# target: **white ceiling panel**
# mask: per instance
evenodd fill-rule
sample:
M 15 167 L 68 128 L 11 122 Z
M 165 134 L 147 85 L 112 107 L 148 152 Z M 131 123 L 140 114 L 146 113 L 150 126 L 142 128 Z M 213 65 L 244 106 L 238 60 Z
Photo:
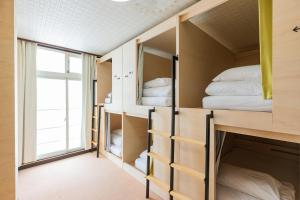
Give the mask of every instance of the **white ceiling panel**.
M 103 55 L 116 47 L 157 24 L 170 17 L 182 9 L 196 2 L 198 0 L 132 0 L 128 2 L 114 2 L 110 0 L 16 0 L 17 4 L 17 23 L 18 37 L 24 38 L 37 41 L 74 49 Z

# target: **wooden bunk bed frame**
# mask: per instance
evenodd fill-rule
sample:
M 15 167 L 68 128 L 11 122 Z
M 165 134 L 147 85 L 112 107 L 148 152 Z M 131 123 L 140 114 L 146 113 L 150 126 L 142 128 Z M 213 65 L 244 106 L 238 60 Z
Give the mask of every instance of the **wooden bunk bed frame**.
M 142 34 L 123 45 L 131 47 L 130 55 L 133 73 L 136 79 L 137 53 L 138 45 L 146 42 L 175 28 L 176 34 L 176 53 L 179 57 L 177 70 L 176 101 L 177 109 L 180 114 L 175 117 L 176 124 L 175 132 L 183 136 L 190 137 L 201 140 L 205 139 L 203 132 L 207 126 L 204 122 L 205 116 L 211 111 L 201 108 L 201 100 L 204 96 L 204 90 L 213 77 L 229 66 L 255 64 L 259 63 L 259 51 L 257 46 L 240 50 L 232 51 L 217 42 L 218 38 L 213 37 L 200 29 L 190 20 L 195 17 L 233 0 L 202 0 Z M 273 112 L 263 112 L 220 110 L 213 110 L 215 118 L 211 119 L 210 134 L 210 165 L 213 169 L 215 165 L 214 158 L 216 157 L 215 144 L 216 131 L 230 132 L 239 134 L 295 143 L 300 144 L 300 90 L 294 85 L 300 85 L 299 70 L 300 61 L 295 52 L 299 52 L 299 46 L 293 45 L 300 42 L 299 36 L 294 34 L 290 29 L 299 18 L 297 14 L 300 7 L 300 3 L 290 0 L 286 2 L 275 1 L 273 7 L 274 11 L 273 32 L 274 38 L 273 57 Z M 153 118 L 153 125 L 155 129 L 163 130 L 167 133 L 171 133 L 170 116 L 171 108 L 157 108 Z M 118 111 L 126 115 L 147 118 L 147 112 L 151 107 L 136 105 L 135 99 L 136 95 L 136 81 L 134 79 L 131 94 L 135 98 L 131 100 L 130 108 L 123 104 L 123 110 Z M 181 144 L 179 148 L 182 152 L 174 156 L 184 163 L 189 163 L 191 167 L 197 168 L 198 164 L 203 161 L 199 156 L 199 152 Z M 159 153 L 169 157 L 169 143 L 159 140 L 154 144 L 154 148 Z M 217 192 L 213 189 L 216 181 L 215 170 L 210 170 L 210 199 L 215 199 Z M 158 165 L 155 168 L 159 177 L 165 181 L 169 180 L 166 169 Z M 193 181 L 180 177 L 182 189 L 188 191 Z M 97 60 L 97 64 L 112 58 L 112 52 Z M 141 174 L 137 175 L 124 163 L 124 169 L 137 176 L 142 181 Z M 210 51 L 206 51 L 197 44 L 204 44 L 211 47 Z M 189 157 L 183 158 L 184 152 L 193 151 Z M 154 191 L 164 197 L 157 186 Z M 287 12 L 291 13 L 286 17 L 283 13 Z M 208 65 L 214 70 L 206 70 Z M 215 55 L 219 55 L 218 60 L 214 59 Z M 283 64 L 289 64 L 283 70 Z M 195 56 L 194 52 L 201 52 Z M 201 65 L 199 68 L 199 60 L 201 60 Z M 194 190 L 192 195 L 197 195 Z

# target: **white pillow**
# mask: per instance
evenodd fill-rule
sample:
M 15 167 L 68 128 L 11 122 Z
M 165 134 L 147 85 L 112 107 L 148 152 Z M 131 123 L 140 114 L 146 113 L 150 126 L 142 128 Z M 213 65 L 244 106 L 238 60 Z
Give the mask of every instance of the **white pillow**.
M 112 135 L 113 133 L 121 135 L 122 133 L 122 129 L 114 129 L 116 130 L 112 130 L 111 133 Z
M 158 78 L 145 82 L 144 83 L 144 88 L 149 88 L 160 87 L 167 86 L 172 84 L 172 79 L 170 78 Z
M 261 76 L 260 65 L 250 65 L 252 66 L 247 66 L 231 68 L 224 71 L 212 80 L 215 82 L 218 81 L 234 81 L 249 80 L 253 80 L 253 79 L 257 80 L 261 80 Z
M 224 185 L 217 184 L 217 200 L 261 200 L 252 196 L 236 190 L 229 187 L 223 186 Z
M 219 175 L 218 173 L 217 183 L 227 187 L 229 187 L 239 191 L 250 195 L 256 198 L 264 200 L 280 200 L 280 195 L 279 190 L 281 186 L 280 182 L 268 174 L 252 170 L 242 168 L 227 164 L 222 164 L 220 168 Z
M 111 135 L 111 143 L 115 145 L 120 145 L 118 146 L 122 145 L 122 135 L 121 134 L 113 133 Z
M 143 89 L 143 97 L 171 97 L 172 95 L 172 86 L 162 86 L 164 87 L 159 87 Z
M 262 94 L 262 89 L 261 82 L 257 80 L 253 80 L 249 81 L 227 81 L 213 82 L 209 84 L 205 91 L 208 95 L 215 96 L 261 96 Z

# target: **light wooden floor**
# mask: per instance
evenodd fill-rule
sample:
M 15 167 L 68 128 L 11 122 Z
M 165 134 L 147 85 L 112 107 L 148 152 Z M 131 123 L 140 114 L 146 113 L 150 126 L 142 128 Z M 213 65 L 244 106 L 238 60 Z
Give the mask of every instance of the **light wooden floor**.
M 145 199 L 145 186 L 136 180 L 110 161 L 104 158 L 97 159 L 94 153 L 89 153 L 83 155 L 43 165 L 19 171 L 19 186 L 18 190 L 19 194 L 19 200 L 99 200 L 140 200 Z M 153 199 L 160 199 L 152 194 Z

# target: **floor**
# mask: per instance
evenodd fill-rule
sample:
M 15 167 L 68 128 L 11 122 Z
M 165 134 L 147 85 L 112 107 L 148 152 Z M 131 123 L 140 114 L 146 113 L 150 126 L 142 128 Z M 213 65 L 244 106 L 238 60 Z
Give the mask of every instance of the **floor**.
M 97 159 L 94 153 L 86 154 L 47 164 L 19 171 L 19 200 L 102 200 L 138 200 L 145 199 L 145 186 L 107 159 L 103 158 Z M 153 200 L 158 200 L 159 198 L 152 193 Z

